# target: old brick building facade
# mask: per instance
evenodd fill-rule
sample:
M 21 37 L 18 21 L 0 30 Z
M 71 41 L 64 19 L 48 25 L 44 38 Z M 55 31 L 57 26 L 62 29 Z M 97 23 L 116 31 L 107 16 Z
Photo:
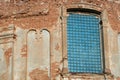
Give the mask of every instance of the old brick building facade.
M 120 80 L 120 0 L 0 0 L 0 80 Z M 68 50 L 67 46 L 69 46 L 67 40 L 69 36 L 67 36 L 67 26 L 69 22 L 68 21 L 68 16 L 70 16 L 69 11 L 76 12 L 76 9 L 79 15 L 78 11 L 79 12 L 88 13 L 95 13 L 99 15 L 100 17 L 100 23 L 102 27 L 102 48 L 103 58 L 99 60 L 103 61 L 102 62 L 102 72 L 94 73 L 90 73 L 86 71 L 82 73 L 80 72 L 72 72 L 72 69 L 68 68 L 68 66 L 70 63 L 70 57 L 68 60 Z

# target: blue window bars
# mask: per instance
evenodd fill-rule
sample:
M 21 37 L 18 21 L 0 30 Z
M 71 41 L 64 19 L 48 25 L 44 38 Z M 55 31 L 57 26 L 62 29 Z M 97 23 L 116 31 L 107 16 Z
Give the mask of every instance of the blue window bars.
M 68 58 L 68 64 L 69 72 L 74 73 L 101 73 L 103 72 L 103 68 L 102 65 L 103 67 L 102 57 L 101 40 L 101 29 L 99 24 L 100 20 L 99 16 L 91 14 L 84 14 L 80 13 L 82 14 L 74 13 L 69 13 L 69 16 L 67 18 L 67 44 L 68 48 L 67 46 Z

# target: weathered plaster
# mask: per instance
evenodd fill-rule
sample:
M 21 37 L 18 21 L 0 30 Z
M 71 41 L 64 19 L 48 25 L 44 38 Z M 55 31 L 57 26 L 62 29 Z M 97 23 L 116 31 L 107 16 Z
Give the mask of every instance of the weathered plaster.
M 120 74 L 120 59 L 118 38 L 118 34 L 120 31 L 120 19 L 119 21 L 120 13 L 120 1 L 116 0 L 1 0 L 0 3 L 0 80 L 105 80 L 103 79 L 110 80 L 119 80 Z M 105 67 L 105 73 L 100 75 L 101 74 L 72 74 L 68 72 L 67 50 L 66 24 L 67 14 L 67 9 L 70 8 L 82 8 L 91 9 L 102 12 L 101 16 L 103 24 L 104 44 Z M 14 25 L 9 25 L 9 24 L 13 24 Z M 8 76 L 10 77 L 5 77 Z

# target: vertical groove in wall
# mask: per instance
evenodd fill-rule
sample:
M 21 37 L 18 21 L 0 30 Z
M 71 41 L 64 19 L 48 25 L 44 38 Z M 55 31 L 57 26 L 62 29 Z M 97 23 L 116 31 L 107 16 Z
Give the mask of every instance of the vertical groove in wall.
M 120 55 L 120 34 L 118 34 L 118 52 Z
M 50 78 L 50 36 L 48 31 L 46 30 L 42 30 L 42 38 L 43 42 L 42 40 L 42 46 L 43 50 L 44 58 L 43 58 L 45 62 L 44 63 L 45 66 L 48 70 L 48 75 Z M 44 55 L 44 53 L 45 53 L 45 54 Z M 47 63 L 47 64 L 46 65 L 46 63 Z
M 34 60 L 35 57 L 34 54 L 35 56 L 34 51 L 32 48 L 34 47 L 34 43 L 36 39 L 35 40 L 36 32 L 31 30 L 31 31 L 28 32 L 27 41 L 28 41 L 27 44 L 27 53 L 28 51 L 27 55 L 28 53 L 27 60 L 27 80 L 30 80 L 29 74 L 30 70 L 31 72 L 33 68 L 34 70 L 34 65 L 35 67 L 34 63 L 31 62 L 34 62 L 30 60 Z

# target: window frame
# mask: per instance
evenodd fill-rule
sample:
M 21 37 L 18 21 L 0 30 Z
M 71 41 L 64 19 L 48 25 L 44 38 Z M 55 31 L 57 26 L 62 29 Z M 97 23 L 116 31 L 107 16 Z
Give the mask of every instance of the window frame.
M 67 53 L 67 34 L 66 30 L 67 24 L 66 26 L 67 22 L 67 15 L 68 17 L 67 12 L 67 10 L 70 9 L 79 9 L 87 11 L 85 12 L 96 13 L 96 11 L 98 15 L 99 14 L 101 19 L 101 23 L 100 23 L 103 29 L 102 30 L 102 42 L 103 40 L 102 46 L 103 44 L 102 48 L 103 62 L 104 60 L 103 65 L 103 71 L 102 75 L 103 74 L 109 73 L 110 69 L 110 64 L 109 57 L 107 53 L 109 50 L 107 49 L 108 45 L 108 42 L 105 40 L 108 40 L 108 35 L 107 30 L 109 26 L 108 23 L 108 19 L 106 13 L 107 15 L 107 11 L 97 6 L 92 5 L 92 6 L 88 4 L 86 5 L 88 6 L 84 6 L 87 4 L 81 3 L 82 4 L 79 3 L 77 4 L 71 4 L 62 6 L 61 11 L 61 16 L 62 26 L 61 24 L 62 32 L 62 52 L 63 64 L 62 73 L 65 74 L 73 74 L 71 73 L 69 73 L 68 68 L 68 62 L 67 58 L 68 60 Z M 74 74 L 79 74 L 77 75 L 84 74 L 84 73 L 83 73 L 72 73 Z M 85 73 L 86 74 L 92 74 L 90 73 Z M 81 5 L 81 8 L 80 6 Z
M 68 16 L 70 13 L 77 14 L 89 15 L 93 15 L 99 18 L 100 22 L 101 22 L 100 12 L 95 11 L 91 10 L 89 11 L 88 9 L 88 11 L 85 9 L 81 10 L 83 9 L 78 10 L 80 9 L 75 9 L 69 10 L 68 8 L 67 12 Z M 102 29 L 102 25 L 100 25 L 102 23 L 99 23 L 99 33 L 100 31 L 99 35 L 100 34 L 99 38 L 100 36 L 100 51 L 102 52 L 98 53 L 102 56 L 100 56 L 101 58 L 101 62 L 100 60 L 101 66 L 101 70 L 103 72 L 100 73 L 94 73 L 96 74 L 102 74 L 103 73 L 104 69 L 104 59 L 103 55 L 104 53 L 103 48 L 104 50 L 103 45 L 103 36 L 101 35 L 103 35 L 102 31 L 103 33 Z M 69 72 L 70 73 L 93 73 L 95 72 L 89 72 L 85 71 L 87 72 Z M 69 71 L 69 69 L 67 70 Z M 66 27 L 67 29 L 67 26 Z M 66 32 L 67 32 L 67 31 L 66 30 Z M 67 38 L 67 40 L 68 40 L 68 39 Z M 67 43 L 68 43 L 68 42 L 67 41 Z M 67 47 L 67 49 L 68 49 L 68 48 Z M 68 56 L 68 53 L 67 54 Z M 69 64 L 69 63 L 68 62 L 68 64 Z

